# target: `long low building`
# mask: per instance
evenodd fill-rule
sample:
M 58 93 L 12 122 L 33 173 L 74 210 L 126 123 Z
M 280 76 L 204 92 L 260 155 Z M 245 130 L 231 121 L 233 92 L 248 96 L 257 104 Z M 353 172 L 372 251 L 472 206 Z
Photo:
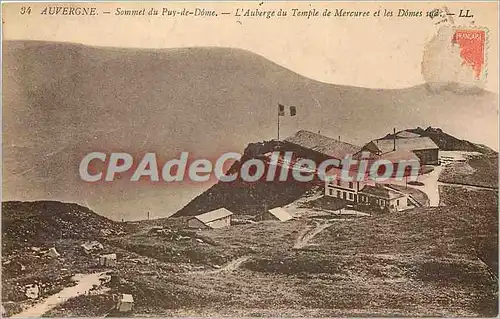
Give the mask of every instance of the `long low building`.
M 418 157 L 422 165 L 439 165 L 439 147 L 428 137 L 397 137 L 390 139 L 380 139 L 374 140 L 365 145 L 362 149 L 378 155 L 382 155 L 388 153 L 396 151 L 411 151 Z
M 347 155 L 353 155 L 357 153 L 361 150 L 361 147 L 336 139 L 319 134 L 304 130 L 300 130 L 292 136 L 285 139 L 285 142 L 293 144 L 322 155 L 326 158 L 343 159 Z
M 233 213 L 225 208 L 219 208 L 219 209 L 195 216 L 189 219 L 188 220 L 188 227 L 191 228 L 199 229 L 214 228 L 212 229 L 226 227 L 231 225 L 231 217 Z
M 325 195 L 343 200 L 354 204 L 370 206 L 382 210 L 386 209 L 390 211 L 400 211 L 414 207 L 414 206 L 409 199 L 409 195 L 400 191 L 394 189 L 380 184 L 374 184 L 370 185 L 363 182 L 344 182 L 339 179 L 328 182 L 326 188 Z

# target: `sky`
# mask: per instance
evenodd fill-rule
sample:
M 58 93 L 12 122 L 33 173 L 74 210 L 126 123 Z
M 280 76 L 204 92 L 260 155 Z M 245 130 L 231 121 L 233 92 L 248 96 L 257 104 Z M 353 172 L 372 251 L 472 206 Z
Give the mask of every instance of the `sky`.
M 89 3 L 85 4 L 45 3 L 28 4 L 8 3 L 3 5 L 3 35 L 6 40 L 38 40 L 82 43 L 86 45 L 149 48 L 170 48 L 200 46 L 219 46 L 245 49 L 261 55 L 304 76 L 323 82 L 374 88 L 404 88 L 424 83 L 421 65 L 426 44 L 436 35 L 443 24 L 436 25 L 437 20 L 425 16 L 427 11 L 446 5 L 450 13 L 455 13 L 454 26 L 472 26 L 489 28 L 489 40 L 487 44 L 488 77 L 483 87 L 498 94 L 498 6 L 496 2 L 482 3 L 351 3 L 332 2 L 328 3 L 315 2 L 307 3 L 273 2 L 254 3 L 244 2 L 210 3 L 180 2 L 158 3 Z M 197 8 L 232 13 L 215 17 L 120 16 L 115 14 L 118 10 L 156 8 L 161 15 L 163 8 L 181 10 L 185 8 L 192 11 Z M 343 9 L 349 11 L 371 11 L 370 15 L 379 10 L 382 16 L 385 10 L 393 11 L 396 16 L 399 9 L 407 9 L 413 12 L 422 11 L 423 17 L 322 17 L 321 13 L 325 10 Z M 43 9 L 52 6 L 73 6 L 96 7 L 98 16 L 53 16 L 40 14 Z M 237 9 L 279 10 L 280 8 L 289 11 L 288 17 L 236 17 L 235 13 Z M 318 9 L 321 17 L 292 17 L 290 11 L 295 8 L 302 10 Z M 460 9 L 469 9 L 474 18 L 458 18 Z M 20 14 L 22 6 L 31 8 L 31 14 Z

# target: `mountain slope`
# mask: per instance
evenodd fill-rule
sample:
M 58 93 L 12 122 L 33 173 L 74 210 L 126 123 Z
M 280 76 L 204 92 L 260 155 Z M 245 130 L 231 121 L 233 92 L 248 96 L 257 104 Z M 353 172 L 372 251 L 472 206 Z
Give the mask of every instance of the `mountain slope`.
M 94 239 L 101 236 L 116 234 L 125 230 L 123 226 L 93 212 L 89 209 L 76 204 L 51 201 L 39 201 L 35 202 L 2 202 L 2 241 L 4 252 L 9 250 L 15 246 L 22 245 L 39 244 L 49 241 L 64 239 Z
M 496 152 L 485 145 L 477 144 L 471 142 L 466 140 L 462 140 L 455 137 L 449 134 L 444 132 L 442 129 L 429 126 L 425 129 L 420 127 L 408 129 L 404 130 L 404 131 L 417 134 L 423 137 L 428 137 L 438 146 L 440 150 L 445 151 L 460 151 L 477 152 L 487 154 L 493 154 Z M 394 134 L 390 133 L 383 137 L 383 139 L 394 139 Z
M 17 41 L 4 43 L 3 114 L 4 200 L 55 199 L 80 203 L 113 219 L 143 219 L 149 210 L 153 217 L 167 217 L 211 184 L 170 185 L 119 181 L 97 184 L 83 183 L 79 178 L 78 165 L 84 155 L 92 151 L 122 151 L 134 154 L 157 152 L 159 157 L 165 160 L 175 157 L 182 151 L 189 151 L 197 158 L 203 157 L 214 158 L 227 151 L 241 151 L 250 141 L 274 139 L 276 133 L 276 103 L 298 105 L 298 116 L 283 118 L 281 129 L 282 136 L 292 135 L 299 128 L 337 137 L 354 144 L 362 144 L 386 133 L 394 127 L 438 126 L 456 136 L 496 147 L 498 122 L 497 95 L 489 92 L 473 95 L 458 95 L 452 92 L 430 93 L 422 86 L 399 90 L 378 90 L 327 84 L 308 79 L 250 52 L 237 49 L 217 48 L 195 48 L 152 50 L 101 48 L 73 44 Z

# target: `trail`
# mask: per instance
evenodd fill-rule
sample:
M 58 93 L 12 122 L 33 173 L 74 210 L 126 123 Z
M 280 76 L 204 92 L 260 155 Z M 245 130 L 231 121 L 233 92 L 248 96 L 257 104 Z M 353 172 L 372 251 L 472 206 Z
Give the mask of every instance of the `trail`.
M 251 257 L 249 256 L 242 256 L 228 263 L 223 267 L 219 269 L 212 270 L 208 270 L 194 271 L 190 273 L 197 274 L 216 274 L 220 273 L 229 272 L 236 270 L 246 261 Z
M 41 317 L 43 314 L 71 298 L 86 294 L 95 286 L 93 285 L 100 286 L 102 283 L 99 278 L 106 272 L 98 272 L 100 273 L 84 274 L 78 274 L 73 277 L 78 283 L 74 286 L 65 288 L 59 292 L 41 301 L 18 314 L 13 315 L 12 317 L 20 318 L 33 317 Z
M 249 259 L 249 256 L 244 256 L 230 262 L 220 269 L 216 270 L 219 272 L 228 272 L 233 271 L 239 268 L 243 263 Z
M 439 206 L 440 200 L 439 190 L 438 185 L 438 180 L 443 168 L 442 166 L 437 166 L 431 173 L 419 176 L 418 181 L 423 182 L 425 186 L 409 185 L 406 186 L 421 190 L 426 194 L 429 199 L 429 207 L 435 207 Z
M 324 230 L 332 225 L 328 221 L 324 221 L 320 223 L 316 221 L 316 225 L 313 229 L 309 228 L 306 228 L 302 231 L 299 234 L 293 247 L 295 249 L 300 249 L 306 246 L 311 239 Z

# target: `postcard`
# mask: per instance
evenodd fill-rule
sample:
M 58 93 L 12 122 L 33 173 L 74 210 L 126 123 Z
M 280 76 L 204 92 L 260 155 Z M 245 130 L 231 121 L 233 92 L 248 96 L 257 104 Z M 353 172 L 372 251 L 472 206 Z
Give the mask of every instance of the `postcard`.
M 498 316 L 498 72 L 498 2 L 336 2 L 246 1 L 126 2 L 3 2 L 2 7 L 2 316 L 19 317 L 490 317 Z

